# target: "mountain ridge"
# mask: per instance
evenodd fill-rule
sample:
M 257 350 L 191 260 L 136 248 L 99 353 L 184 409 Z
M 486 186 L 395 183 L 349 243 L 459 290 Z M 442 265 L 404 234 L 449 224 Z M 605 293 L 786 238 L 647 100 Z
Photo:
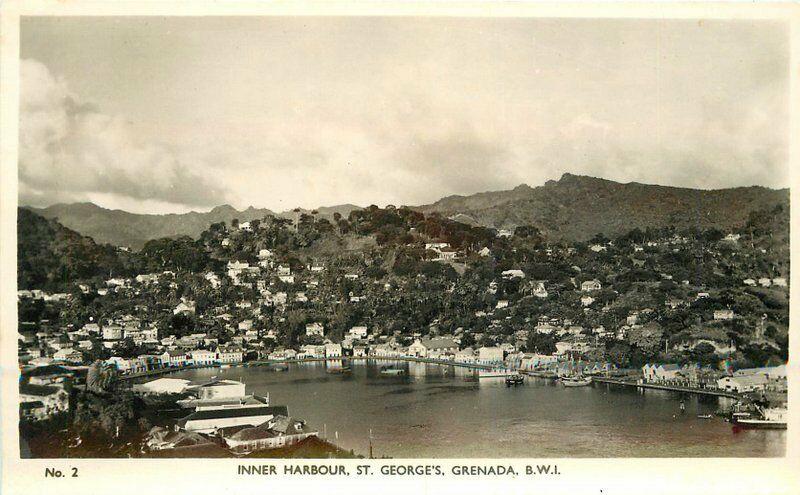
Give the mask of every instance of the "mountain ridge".
M 559 180 L 549 180 L 536 188 L 523 183 L 509 190 L 487 191 L 469 195 L 449 195 L 431 204 L 409 207 L 426 214 L 437 213 L 466 223 L 500 229 L 513 229 L 522 225 L 534 225 L 551 239 L 586 240 L 596 234 L 615 235 L 636 228 L 661 227 L 668 226 L 731 229 L 743 224 L 751 212 L 779 204 L 789 205 L 789 189 L 773 189 L 762 186 L 743 186 L 719 189 L 699 189 L 632 182 L 624 183 L 596 177 L 564 173 Z M 129 213 L 123 210 L 103 208 L 92 203 L 83 202 L 68 204 L 62 203 L 43 208 L 25 207 L 99 242 L 139 249 L 150 239 L 186 235 L 195 238 L 213 223 L 252 220 L 272 216 L 294 220 L 297 215 L 316 213 L 318 217 L 332 220 L 336 213 L 346 218 L 350 212 L 362 208 L 352 204 L 325 206 L 314 209 L 296 208 L 277 213 L 269 209 L 250 206 L 242 211 L 227 204 L 217 206 L 206 212 L 171 213 L 162 215 Z
M 586 240 L 597 234 L 616 235 L 635 228 L 662 227 L 668 226 L 731 229 L 741 225 L 746 221 L 750 212 L 789 202 L 789 190 L 752 186 L 710 190 L 646 184 L 636 182 L 622 183 L 600 178 L 565 173 L 558 181 L 550 180 L 537 187 L 522 185 L 510 190 L 481 193 L 469 196 L 449 196 L 431 204 L 415 207 L 419 211 L 426 214 L 435 212 L 452 218 L 463 215 L 484 226 L 500 229 L 512 229 L 521 225 L 534 225 L 551 239 Z

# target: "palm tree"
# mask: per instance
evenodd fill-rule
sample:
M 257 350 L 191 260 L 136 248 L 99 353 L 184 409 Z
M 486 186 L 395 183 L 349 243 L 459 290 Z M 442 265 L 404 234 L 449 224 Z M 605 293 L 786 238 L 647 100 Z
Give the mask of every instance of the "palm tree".
M 104 393 L 110 391 L 115 387 L 117 380 L 117 372 L 116 367 L 107 365 L 102 361 L 98 360 L 91 365 L 87 373 L 87 388 L 91 391 L 97 393 Z

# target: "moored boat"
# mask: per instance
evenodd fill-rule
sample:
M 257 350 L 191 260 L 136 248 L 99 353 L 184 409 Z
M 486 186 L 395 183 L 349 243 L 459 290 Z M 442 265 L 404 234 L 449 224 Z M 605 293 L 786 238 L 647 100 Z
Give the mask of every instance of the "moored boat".
M 403 375 L 405 374 L 405 370 L 401 368 L 391 367 L 384 367 L 380 369 L 380 374 L 390 376 L 398 376 Z
M 787 408 L 766 408 L 764 409 L 758 408 L 759 414 L 748 416 L 733 416 L 733 423 L 737 426 L 750 429 L 787 429 Z
M 517 373 L 512 370 L 507 369 L 495 368 L 497 369 L 483 370 L 479 371 L 478 376 L 480 378 L 505 378 L 511 376 L 517 375 Z
M 505 380 L 506 386 L 509 387 L 523 384 L 524 382 L 524 376 L 520 374 L 514 374 L 516 375 L 511 375 L 506 377 Z
M 562 377 L 560 380 L 564 387 L 579 387 L 591 385 L 592 381 L 591 377 L 574 376 L 572 377 Z
M 347 366 L 343 366 L 345 367 L 339 367 L 329 368 L 327 369 L 327 373 L 332 374 L 346 374 L 351 372 L 352 371 L 351 367 Z

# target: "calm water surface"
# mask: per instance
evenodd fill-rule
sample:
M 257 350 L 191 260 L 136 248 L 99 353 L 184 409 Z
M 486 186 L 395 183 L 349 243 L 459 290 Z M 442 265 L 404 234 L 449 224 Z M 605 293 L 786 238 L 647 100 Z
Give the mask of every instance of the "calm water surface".
M 543 379 L 527 378 L 523 386 L 506 388 L 503 379 L 482 379 L 476 382 L 464 381 L 469 370 L 448 366 L 401 362 L 395 365 L 407 369 L 406 376 L 383 376 L 379 370 L 386 362 L 356 362 L 350 375 L 328 374 L 324 363 L 292 364 L 287 372 L 272 371 L 265 367 L 210 368 L 183 372 L 171 376 L 203 381 L 214 376 L 244 381 L 250 394 L 269 395 L 271 404 L 288 406 L 290 414 L 303 419 L 340 446 L 364 454 L 368 453 L 369 432 L 372 428 L 374 455 L 398 458 L 432 457 L 445 458 L 486 457 L 491 458 L 540 457 L 772 457 L 785 455 L 786 431 L 752 430 L 734 431 L 733 426 L 719 418 L 699 419 L 696 415 L 712 413 L 729 399 L 688 396 L 684 415 L 679 410 L 680 396 L 676 393 L 650 390 L 643 392 L 628 388 L 597 384 L 588 387 L 568 388 Z

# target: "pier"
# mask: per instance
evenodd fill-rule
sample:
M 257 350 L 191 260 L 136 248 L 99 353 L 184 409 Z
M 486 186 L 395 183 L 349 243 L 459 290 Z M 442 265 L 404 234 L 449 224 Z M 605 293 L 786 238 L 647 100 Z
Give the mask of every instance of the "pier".
M 601 383 L 626 386 L 642 389 L 652 389 L 711 396 L 726 397 L 736 399 L 742 398 L 743 394 L 712 388 L 703 388 L 691 387 L 667 384 L 663 384 L 623 380 L 618 378 L 602 377 L 595 376 L 591 380 L 596 383 Z

